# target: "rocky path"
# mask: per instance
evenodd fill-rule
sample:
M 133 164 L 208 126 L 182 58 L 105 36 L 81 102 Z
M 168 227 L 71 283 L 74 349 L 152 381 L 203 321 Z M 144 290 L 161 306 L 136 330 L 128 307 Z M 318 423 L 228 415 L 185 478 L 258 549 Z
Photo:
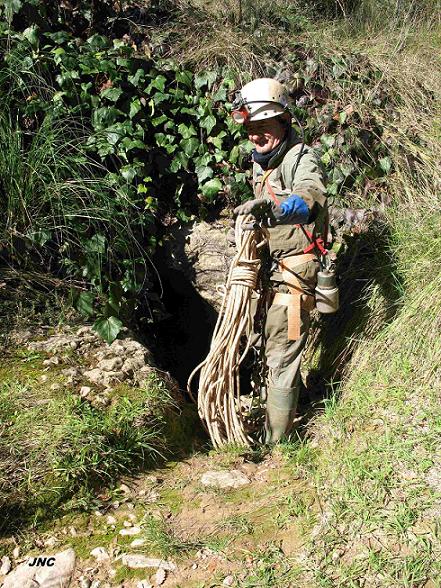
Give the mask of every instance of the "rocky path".
M 252 587 L 256 586 L 298 587 L 299 561 L 305 527 L 314 524 L 316 509 L 313 492 L 306 482 L 306 464 L 290 446 L 281 447 L 265 455 L 251 454 L 237 448 L 228 448 L 222 451 L 198 450 L 179 462 L 169 462 L 159 468 L 120 480 L 116 488 L 97 492 L 92 504 L 59 518 L 50 520 L 33 531 L 24 529 L 14 535 L 0 538 L 0 587 L 7 588 L 142 588 L 161 586 L 168 588 L 204 588 L 220 586 Z M 15 342 L 22 350 L 15 368 L 13 363 L 5 371 L 14 369 L 18 378 L 23 365 L 36 387 L 51 393 L 62 394 L 69 389 L 98 410 L 106 410 L 114 400 L 114 385 L 136 386 L 157 369 L 148 350 L 127 334 L 109 346 L 98 339 L 89 327 L 46 334 L 21 333 Z M 169 383 L 168 388 L 173 394 L 174 381 L 162 372 Z M 34 355 L 40 356 L 33 368 Z
M 280 450 L 255 463 L 231 451 L 195 455 L 187 460 L 138 477 L 127 479 L 111 494 L 101 496 L 100 507 L 90 514 L 70 515 L 49 526 L 47 531 L 11 538 L 4 543 L 11 555 L 3 557 L 1 570 L 4 588 L 66 588 L 70 586 L 82 588 L 146 588 L 156 586 L 167 588 L 231 586 L 292 586 L 289 574 L 294 575 L 302 543 L 302 529 L 297 518 L 309 509 L 312 515 L 315 509 L 311 492 L 302 480 L 302 467 L 294 464 Z M 266 584 L 282 561 L 289 569 L 288 580 L 281 584 Z M 37 557 L 56 558 L 50 567 L 37 564 Z M 272 558 L 269 564 L 270 576 L 265 569 L 265 560 L 269 553 Z

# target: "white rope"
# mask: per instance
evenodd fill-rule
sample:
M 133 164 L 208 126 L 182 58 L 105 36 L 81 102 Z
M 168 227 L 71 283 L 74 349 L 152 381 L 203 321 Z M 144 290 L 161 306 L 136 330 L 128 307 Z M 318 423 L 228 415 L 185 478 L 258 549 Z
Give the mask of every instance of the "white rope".
M 189 378 L 187 386 L 189 394 L 193 398 L 190 388 L 193 377 L 200 371 L 198 398 L 198 412 L 207 429 L 214 446 L 218 447 L 227 443 L 250 445 L 252 440 L 246 429 L 243 413 L 240 402 L 239 366 L 248 351 L 248 345 L 241 351 L 242 336 L 252 331 L 251 296 L 257 285 L 260 263 L 258 249 L 266 243 L 267 239 L 263 233 L 252 230 L 243 230 L 242 225 L 254 222 L 254 216 L 238 216 L 235 227 L 235 233 L 237 252 L 230 267 L 221 308 L 213 334 L 209 352 L 205 360 L 194 369 Z

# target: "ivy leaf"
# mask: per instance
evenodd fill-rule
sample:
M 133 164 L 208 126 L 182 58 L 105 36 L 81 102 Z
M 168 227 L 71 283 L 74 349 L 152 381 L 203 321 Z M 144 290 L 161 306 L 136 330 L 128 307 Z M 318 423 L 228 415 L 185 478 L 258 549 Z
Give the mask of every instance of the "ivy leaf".
M 352 164 L 348 163 L 343 163 L 340 165 L 340 169 L 344 176 L 347 177 L 351 175 L 354 171 L 354 167 Z
M 214 178 L 205 183 L 201 188 L 202 193 L 207 199 L 211 200 L 215 198 L 215 197 L 222 188 L 222 184 L 218 178 Z
M 390 158 L 391 157 L 385 157 L 380 159 L 379 162 L 380 167 L 385 174 L 388 174 L 390 171 L 392 166 L 392 162 Z
M 339 63 L 336 63 L 333 67 L 333 75 L 334 79 L 338 79 L 339 78 L 345 73 L 346 73 L 346 68 L 343 64 Z
M 214 173 L 212 168 L 208 166 L 197 166 L 195 169 L 198 178 L 198 182 L 201 184 L 204 180 L 211 178 L 212 178 Z
M 180 72 L 176 72 L 176 82 L 180 82 L 189 88 L 191 88 L 193 84 L 193 79 L 192 72 L 191 72 L 187 70 L 184 70 Z
M 217 73 L 214 71 L 206 71 L 195 76 L 194 83 L 196 88 L 199 89 L 204 88 L 202 87 L 207 86 L 207 89 L 210 90 L 217 77 Z
M 226 100 L 227 94 L 226 88 L 221 86 L 212 95 L 212 99 L 215 103 L 219 101 L 223 102 Z
M 93 35 L 87 39 L 86 43 L 95 51 L 99 51 L 107 48 L 109 43 L 108 39 L 105 36 L 97 34 Z
M 33 243 L 37 244 L 40 246 L 44 246 L 47 242 L 51 240 L 52 236 L 52 232 L 46 229 L 41 229 L 29 234 L 29 238 L 31 239 Z
M 91 253 L 95 253 L 104 254 L 106 245 L 106 239 L 104 235 L 96 234 L 84 244 L 84 248 L 87 252 Z
M 189 160 L 188 156 L 183 152 L 181 151 L 182 152 L 177 152 L 175 156 L 170 165 L 170 171 L 174 173 L 178 171 L 182 168 L 187 169 L 188 164 Z
M 338 191 L 338 187 L 337 184 L 333 183 L 329 183 L 327 186 L 327 194 L 332 195 L 336 195 Z
M 206 129 L 207 130 L 207 134 L 210 134 L 212 130 L 216 125 L 216 119 L 214 115 L 210 114 L 203 119 L 200 124 L 201 127 Z
M 182 135 L 183 139 L 188 139 L 193 136 L 197 135 L 197 133 L 193 125 L 191 124 L 188 126 L 183 123 L 182 123 L 178 125 L 178 132 Z
M 160 75 L 156 77 L 156 78 L 152 80 L 147 88 L 147 92 L 150 93 L 153 88 L 159 90 L 160 94 L 164 92 L 165 84 L 167 80 L 164 75 Z
M 338 166 L 336 166 L 333 171 L 332 178 L 333 182 L 338 185 L 342 183 L 344 181 L 345 177 L 344 175 Z
M 116 102 L 119 98 L 123 92 L 121 88 L 111 87 L 113 88 L 108 88 L 104 90 L 101 94 L 101 96 L 113 102 Z
M 86 292 L 82 291 L 79 295 L 76 301 L 75 305 L 78 311 L 85 316 L 88 317 L 92 316 L 94 313 L 93 304 L 95 296 L 93 292 L 86 291 Z
M 139 86 L 139 82 L 144 79 L 145 75 L 144 70 L 140 68 L 138 68 L 136 72 L 133 76 L 128 76 L 127 78 L 128 82 L 132 84 L 133 86 L 137 87 Z
M 35 25 L 25 29 L 23 32 L 23 37 L 27 39 L 31 45 L 35 47 L 37 46 L 39 41 L 38 30 L 36 26 Z
M 137 168 L 131 165 L 127 165 L 120 168 L 121 175 L 126 179 L 126 181 L 130 183 L 136 177 L 137 173 Z
M 126 152 L 136 148 L 139 149 L 147 149 L 147 147 L 145 143 L 138 139 L 134 140 L 128 137 L 124 137 L 122 141 L 121 140 L 121 144 Z
M 168 118 L 165 114 L 163 114 L 159 116 L 154 118 L 150 121 L 154 127 L 156 127 L 165 122 L 169 119 Z
M 236 164 L 240 154 L 240 152 L 239 148 L 236 144 L 231 151 L 229 156 L 229 160 L 232 164 Z
M 192 157 L 194 155 L 197 150 L 199 146 L 199 142 L 197 138 L 192 137 L 192 138 L 187 139 L 183 139 L 180 144 L 184 152 L 188 157 Z
M 334 135 L 329 135 L 323 134 L 320 138 L 321 143 L 328 149 L 334 146 L 335 144 L 336 136 Z
M 111 344 L 116 338 L 120 332 L 123 326 L 122 321 L 116 317 L 111 316 L 106 318 L 103 317 L 96 320 L 92 327 L 94 331 L 98 333 L 107 343 Z
M 22 5 L 22 1 L 20 0 L 5 0 L 5 8 L 8 15 L 8 13 L 11 15 L 15 13 L 18 13 Z
M 142 108 L 141 102 L 140 102 L 139 98 L 136 98 L 131 101 L 129 115 L 130 119 L 132 119 Z

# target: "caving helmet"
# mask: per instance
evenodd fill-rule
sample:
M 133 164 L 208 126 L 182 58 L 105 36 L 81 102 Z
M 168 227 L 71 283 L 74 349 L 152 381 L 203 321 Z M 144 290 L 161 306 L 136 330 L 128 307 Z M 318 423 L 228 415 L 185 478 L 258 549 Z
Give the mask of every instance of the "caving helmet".
M 232 106 L 232 118 L 239 124 L 243 124 L 247 122 L 262 120 L 281 115 L 288 111 L 288 103 L 289 105 L 288 93 L 284 85 L 275 79 L 269 78 L 259 78 L 248 83 L 237 93 Z

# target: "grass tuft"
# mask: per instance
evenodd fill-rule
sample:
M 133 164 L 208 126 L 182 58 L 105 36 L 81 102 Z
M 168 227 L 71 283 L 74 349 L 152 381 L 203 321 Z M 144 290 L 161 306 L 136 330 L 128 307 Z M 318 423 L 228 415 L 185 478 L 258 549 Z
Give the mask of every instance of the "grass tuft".
M 19 378 L 6 375 L 0 386 L 0 420 L 3 424 L 0 439 L 0 505 L 4 526 L 8 520 L 11 526 L 31 520 L 38 522 L 73 507 L 90 508 L 100 488 L 114 484 L 120 476 L 152 465 L 162 458 L 166 448 L 164 422 L 166 414 L 171 411 L 174 403 L 160 382 L 152 380 L 146 389 L 133 389 L 131 397 L 123 396 L 115 397 L 107 409 L 100 410 L 63 389 L 52 391 L 48 380 L 43 386 L 36 377 L 42 360 L 33 362 L 33 372 L 23 372 Z

